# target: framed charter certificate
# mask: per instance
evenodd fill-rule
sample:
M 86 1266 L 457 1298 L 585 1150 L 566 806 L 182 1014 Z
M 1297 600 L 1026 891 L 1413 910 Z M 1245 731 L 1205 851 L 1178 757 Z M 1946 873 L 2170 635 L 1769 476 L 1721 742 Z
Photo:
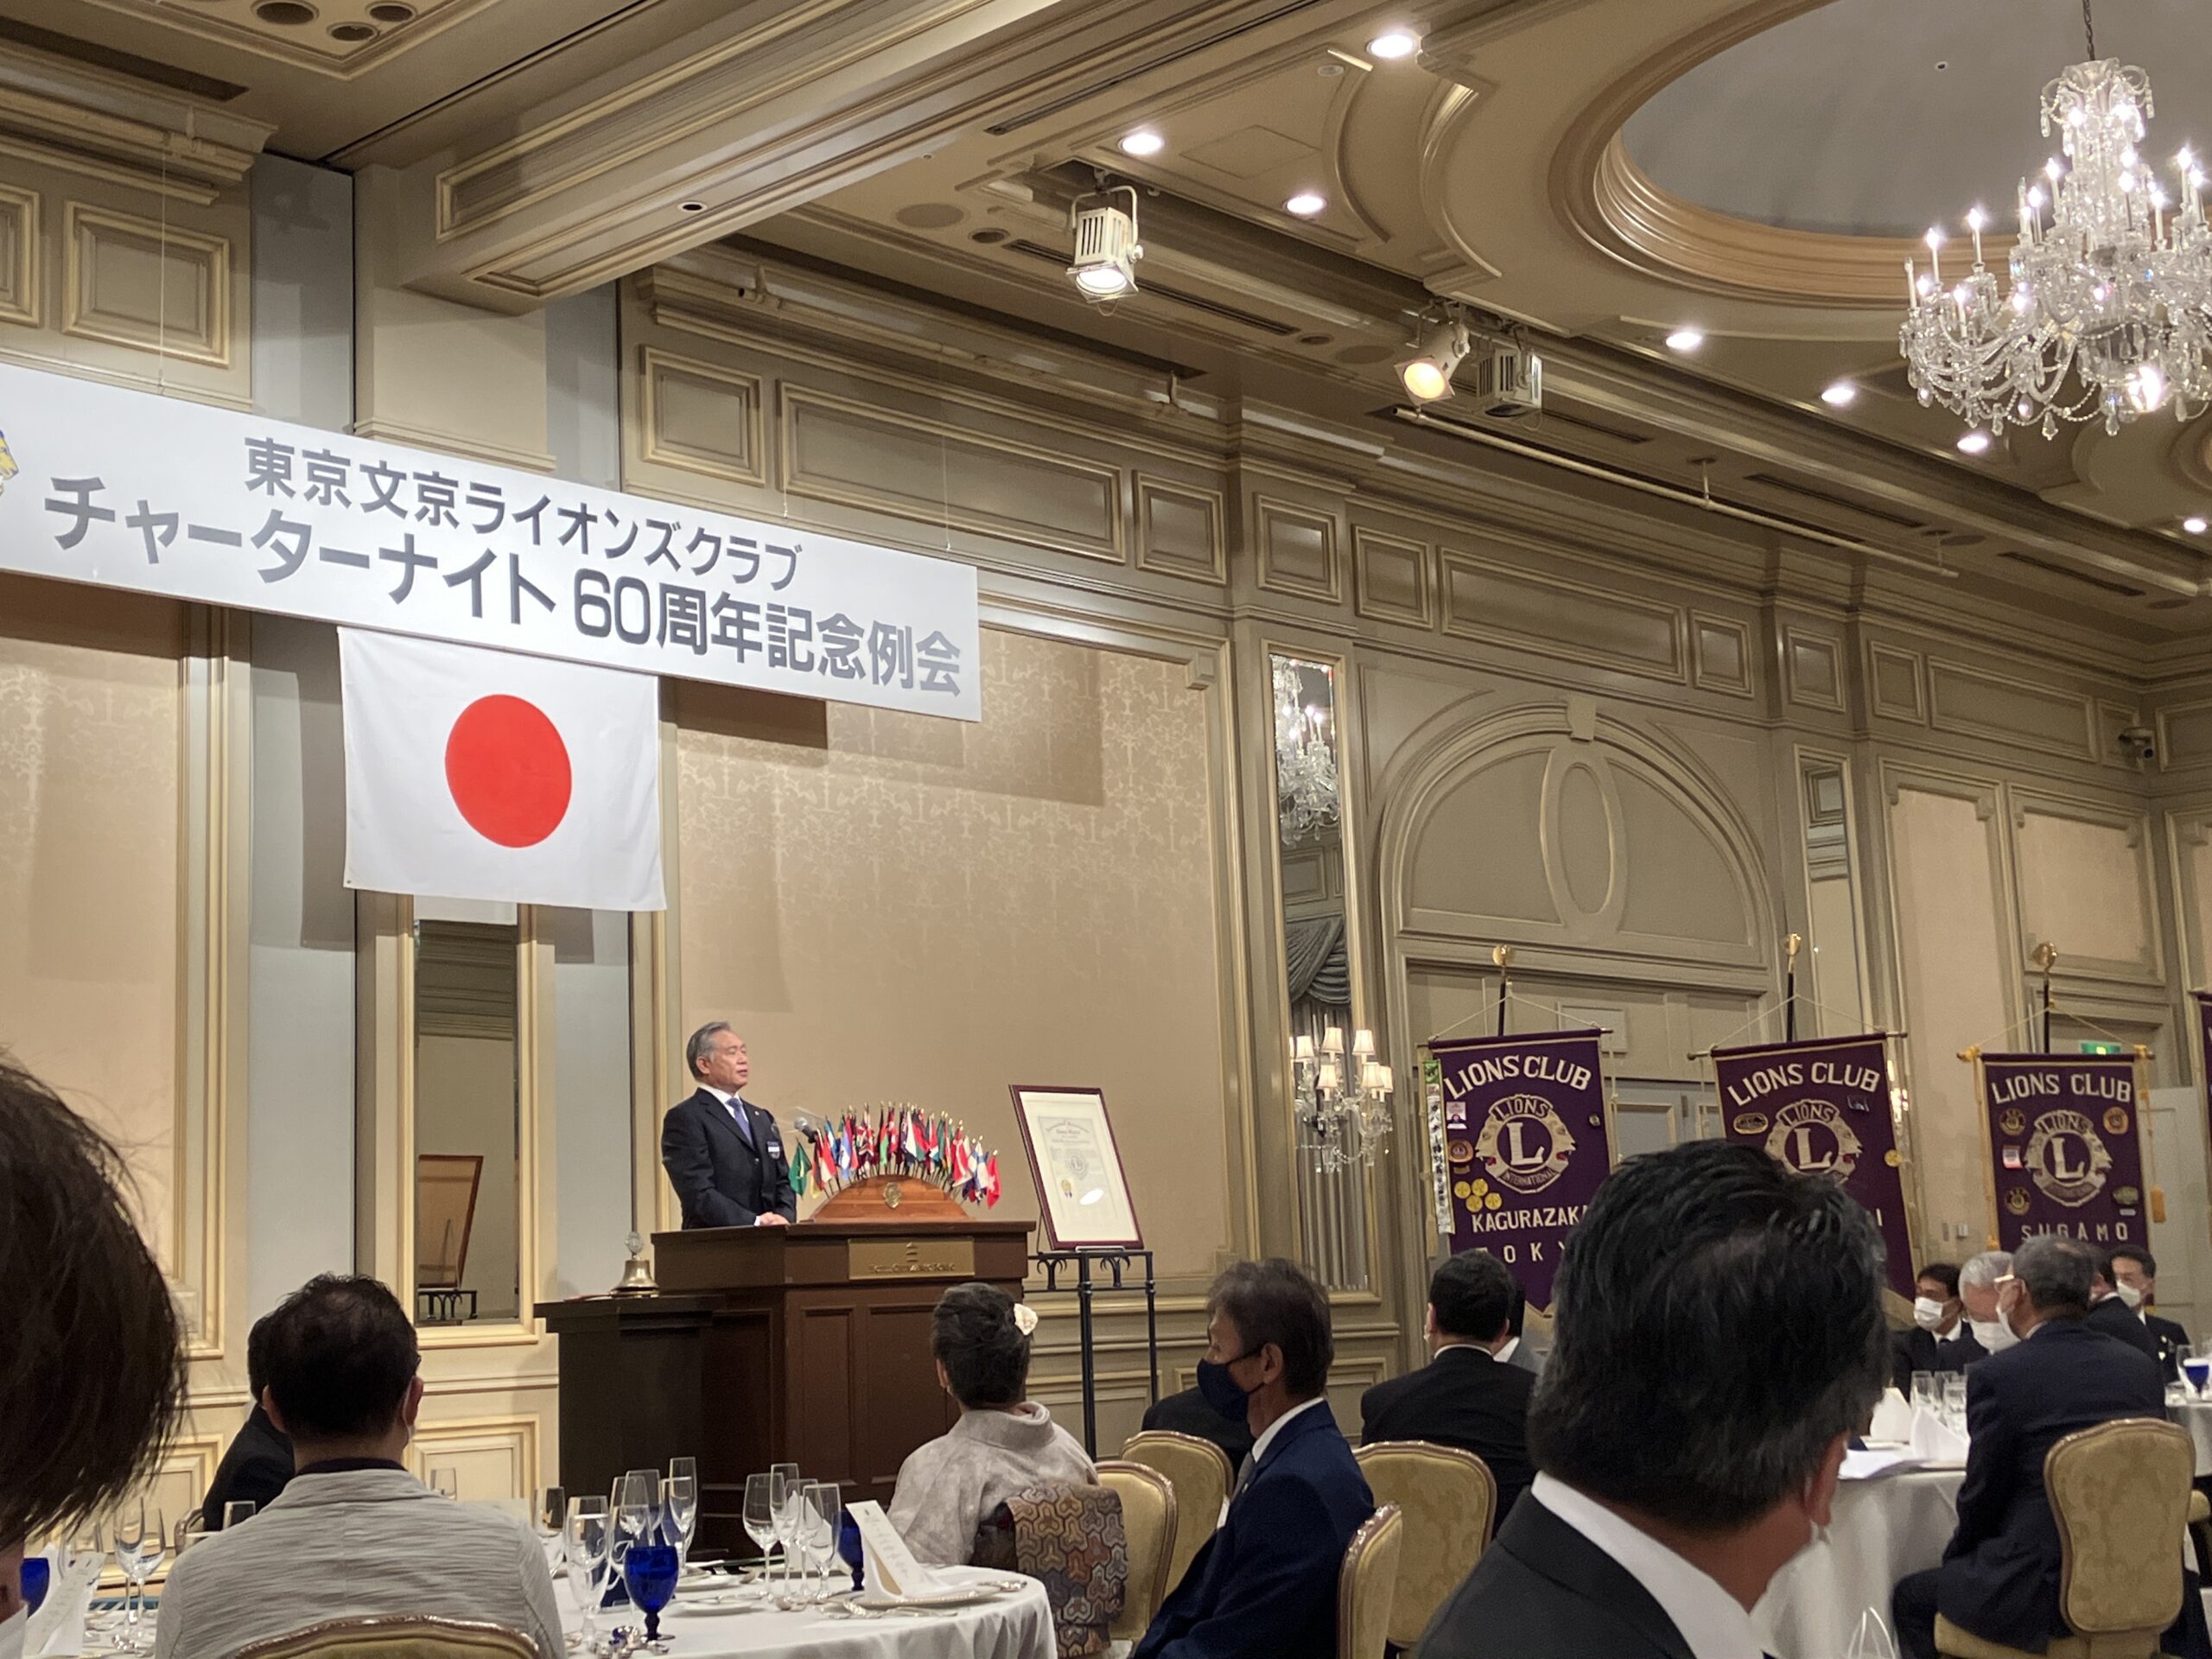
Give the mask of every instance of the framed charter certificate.
M 1141 1249 L 1143 1243 L 1102 1091 L 1096 1088 L 1014 1085 L 1011 1090 L 1027 1152 L 1039 1195 L 1041 1216 L 1052 1249 Z

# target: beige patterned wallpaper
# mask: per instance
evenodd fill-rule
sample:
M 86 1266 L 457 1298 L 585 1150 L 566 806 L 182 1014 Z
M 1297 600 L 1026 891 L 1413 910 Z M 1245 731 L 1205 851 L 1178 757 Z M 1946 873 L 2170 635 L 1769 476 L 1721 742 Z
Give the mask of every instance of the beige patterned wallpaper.
M 1207 1274 L 1227 1239 L 1221 1043 L 1205 704 L 1183 664 L 989 630 L 983 636 L 984 721 L 975 725 L 680 684 L 679 883 L 684 1025 L 727 1017 L 750 1039 L 760 1100 L 783 1118 L 895 1098 L 957 1116 L 1001 1151 L 1002 1218 L 1037 1213 L 1007 1090 L 1014 1083 L 1103 1087 L 1144 1227 L 1164 1274 Z
M 108 592 L 88 605 L 85 590 L 22 577 L 0 576 L 0 1042 L 97 1121 L 122 1144 L 137 1179 L 142 1214 L 166 1269 L 179 1273 L 173 1181 L 180 1079 L 180 769 L 185 611 L 168 602 Z

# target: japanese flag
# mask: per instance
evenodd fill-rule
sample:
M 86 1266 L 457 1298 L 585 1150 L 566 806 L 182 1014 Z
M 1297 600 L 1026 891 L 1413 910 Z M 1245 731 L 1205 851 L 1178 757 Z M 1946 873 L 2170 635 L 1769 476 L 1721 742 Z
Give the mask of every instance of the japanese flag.
M 342 702 L 347 800 L 346 886 L 406 894 L 623 911 L 665 909 L 658 791 L 658 683 L 654 677 L 365 631 L 341 629 Z

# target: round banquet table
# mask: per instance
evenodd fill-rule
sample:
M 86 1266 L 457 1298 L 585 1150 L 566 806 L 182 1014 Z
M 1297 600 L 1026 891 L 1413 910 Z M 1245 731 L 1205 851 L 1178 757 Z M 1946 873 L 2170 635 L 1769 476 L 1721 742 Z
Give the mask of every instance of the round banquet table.
M 676 1601 L 661 1614 L 661 1636 L 675 1659 L 734 1659 L 735 1656 L 804 1655 L 808 1659 L 1052 1659 L 1056 1644 L 1048 1602 L 1041 1582 L 1027 1580 L 1018 1592 L 979 1605 L 924 1615 L 895 1613 L 869 1619 L 810 1611 L 785 1612 L 754 1605 L 735 1610 L 684 1607 L 686 1597 L 734 1589 L 734 1581 L 719 1578 L 680 1586 Z M 565 1632 L 574 1635 L 582 1620 L 565 1577 L 556 1582 Z M 936 1570 L 947 1583 L 986 1582 L 1008 1577 L 969 1567 L 942 1567 Z M 601 1612 L 599 1632 L 642 1622 L 633 1609 Z
M 1849 1652 L 1866 1611 L 1872 1607 L 1888 1630 L 1891 1592 L 1899 1578 L 1937 1566 L 1956 1525 L 1955 1498 L 1964 1471 L 1954 1469 L 1910 1471 L 1843 1482 L 1839 1488 L 1827 1541 L 1816 1541 L 1778 1573 L 1753 1613 L 1753 1624 L 1765 1649 L 1781 1659 L 1841 1659 Z
M 2168 1406 L 2168 1417 L 2189 1431 L 2194 1443 L 2196 1453 L 2195 1474 L 2199 1477 L 2212 1476 L 2212 1402 L 2190 1402 Z

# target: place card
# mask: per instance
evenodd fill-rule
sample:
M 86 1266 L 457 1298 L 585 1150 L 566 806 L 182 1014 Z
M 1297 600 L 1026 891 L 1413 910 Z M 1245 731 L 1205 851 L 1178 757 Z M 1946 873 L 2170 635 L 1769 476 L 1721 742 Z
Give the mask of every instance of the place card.
M 878 1502 L 860 1499 L 848 1505 L 847 1511 L 855 1520 L 862 1544 L 865 1581 L 870 1588 L 901 1598 L 922 1595 L 944 1588 L 936 1574 L 918 1562 Z

